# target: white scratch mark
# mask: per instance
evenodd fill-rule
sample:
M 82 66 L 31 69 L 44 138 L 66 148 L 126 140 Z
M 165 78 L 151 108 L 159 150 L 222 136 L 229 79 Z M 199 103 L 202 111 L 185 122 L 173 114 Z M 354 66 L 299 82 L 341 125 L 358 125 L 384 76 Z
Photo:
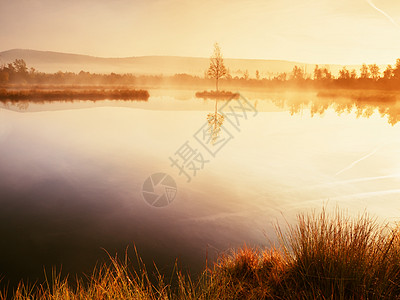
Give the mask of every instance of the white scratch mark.
M 367 3 L 374 9 L 385 16 L 388 20 L 398 28 L 400 29 L 400 25 L 388 14 L 384 11 L 376 6 L 375 5 L 372 1 L 373 0 L 366 0 Z
M 357 160 L 353 162 L 348 166 L 341 170 L 336 173 L 335 176 L 339 175 L 344 172 L 354 167 L 355 165 L 364 160 L 375 154 L 379 149 L 381 147 L 378 147 L 371 152 Z
M 364 182 L 380 180 L 389 179 L 400 179 L 400 173 L 395 173 L 395 174 L 379 176 L 367 177 L 363 177 L 351 179 L 346 180 L 338 181 L 327 182 L 319 184 L 307 186 L 297 189 L 300 190 L 308 190 L 312 189 L 325 188 L 338 185 L 344 185 L 353 183 L 357 183 Z
M 390 190 L 386 190 L 369 192 L 365 192 L 350 194 L 343 195 L 331 197 L 327 197 L 299 202 L 295 203 L 291 203 L 283 206 L 281 208 L 286 211 L 293 209 L 298 209 L 308 207 L 311 205 L 320 205 L 326 203 L 327 200 L 331 203 L 345 202 L 347 205 L 351 202 L 356 202 L 365 199 L 369 199 L 373 197 L 379 197 L 383 196 L 400 194 L 400 189 L 392 189 Z

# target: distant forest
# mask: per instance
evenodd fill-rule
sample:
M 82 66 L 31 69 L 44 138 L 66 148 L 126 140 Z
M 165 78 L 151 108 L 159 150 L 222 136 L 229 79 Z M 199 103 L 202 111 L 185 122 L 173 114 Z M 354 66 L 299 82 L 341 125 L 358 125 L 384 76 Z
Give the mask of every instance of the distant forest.
M 337 76 L 333 75 L 328 68 L 321 68 L 317 65 L 312 74 L 307 74 L 302 67 L 295 66 L 290 73 L 281 73 L 269 78 L 261 78 L 259 70 L 252 76 L 245 70 L 241 77 L 228 75 L 220 80 L 222 88 L 243 87 L 266 88 L 318 88 L 369 89 L 400 90 L 400 59 L 397 59 L 394 66 L 388 65 L 385 70 L 380 70 L 379 66 L 375 64 L 368 65 L 363 64 L 360 70 L 342 68 Z M 121 74 L 114 73 L 106 74 L 99 74 L 82 71 L 78 73 L 67 72 L 43 73 L 31 67 L 29 68 L 23 59 L 17 59 L 13 62 L 0 66 L 0 85 L 5 88 L 14 85 L 73 85 L 78 87 L 82 85 L 145 86 L 149 87 L 168 86 L 214 86 L 214 80 L 210 78 L 183 74 L 176 74 L 172 76 Z

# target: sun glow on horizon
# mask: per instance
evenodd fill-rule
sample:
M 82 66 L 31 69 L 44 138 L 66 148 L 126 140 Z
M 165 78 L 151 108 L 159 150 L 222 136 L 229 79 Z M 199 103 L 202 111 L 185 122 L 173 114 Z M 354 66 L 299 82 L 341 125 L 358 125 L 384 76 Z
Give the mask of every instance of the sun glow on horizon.
M 86 0 L 69 2 L 17 0 L 18 1 L 0 3 L 0 25 L 5 29 L 0 34 L 2 42 L 1 51 L 17 48 L 58 51 L 106 57 L 122 57 L 156 55 L 208 57 L 213 43 L 218 40 L 226 58 L 272 59 L 324 64 L 348 64 L 373 63 L 384 64 L 393 63 L 400 54 L 400 2 L 393 0 L 343 0 L 312 0 L 303 3 L 295 0 L 274 1 L 215 1 L 207 0 L 200 3 L 191 1 L 182 2 L 177 0 L 158 1 L 154 0 L 145 2 L 123 0 L 114 2 Z

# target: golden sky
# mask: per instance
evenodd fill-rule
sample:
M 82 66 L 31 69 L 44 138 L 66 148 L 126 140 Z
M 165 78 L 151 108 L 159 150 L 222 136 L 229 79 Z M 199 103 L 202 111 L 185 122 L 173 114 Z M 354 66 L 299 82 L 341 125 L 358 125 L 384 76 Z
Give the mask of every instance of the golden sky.
M 239 58 L 278 59 L 314 63 L 358 64 L 363 62 L 392 63 L 400 56 L 400 0 L 233 0 L 228 1 L 214 0 L 146 0 L 142 1 L 128 0 L 11 0 L 0 0 L 0 51 L 16 48 L 57 51 L 107 57 L 119 57 L 153 55 L 197 56 L 206 57 L 210 56 L 214 41 L 220 42 L 224 57 Z

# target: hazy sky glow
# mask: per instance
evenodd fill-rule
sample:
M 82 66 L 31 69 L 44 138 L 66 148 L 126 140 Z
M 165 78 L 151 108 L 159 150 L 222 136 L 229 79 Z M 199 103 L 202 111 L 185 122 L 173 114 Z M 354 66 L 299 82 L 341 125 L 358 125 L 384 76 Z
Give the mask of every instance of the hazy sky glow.
M 219 41 L 225 57 L 244 58 L 280 59 L 313 63 L 326 63 L 355 64 L 364 62 L 393 63 L 400 54 L 400 0 L 257 0 L 253 1 L 237 0 L 224 1 L 216 0 L 191 1 L 185 0 L 147 0 L 143 1 L 123 0 L 73 0 L 69 1 L 55 0 L 0 0 L 0 51 L 18 48 L 58 51 L 108 57 L 120 57 L 149 55 L 210 56 L 214 42 Z

